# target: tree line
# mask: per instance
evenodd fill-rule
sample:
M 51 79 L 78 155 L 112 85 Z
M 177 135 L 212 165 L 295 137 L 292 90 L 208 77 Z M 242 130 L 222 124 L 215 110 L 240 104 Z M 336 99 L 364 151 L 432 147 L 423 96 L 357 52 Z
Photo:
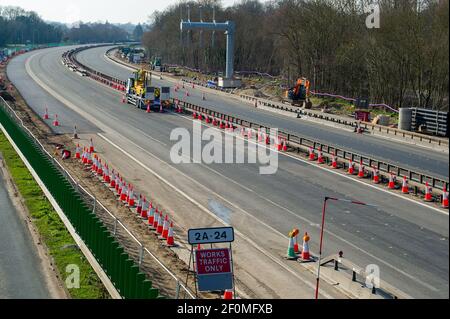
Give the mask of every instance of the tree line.
M 65 42 L 69 41 L 79 43 L 109 42 L 126 41 L 133 38 L 126 29 L 107 22 L 103 23 L 86 23 L 80 22 L 75 24 L 70 28 L 64 24 L 60 23 L 49 23 L 42 20 L 36 12 L 23 10 L 22 8 L 9 6 L 5 7 L 0 6 L 0 47 L 9 44 L 40 44 Z M 140 25 L 135 35 L 141 36 L 143 31 Z
M 257 0 L 243 0 L 229 7 L 223 7 L 218 0 L 201 0 L 175 4 L 163 11 L 154 13 L 151 20 L 150 31 L 144 34 L 142 41 L 152 55 L 160 55 L 165 63 L 180 64 L 207 72 L 224 71 L 226 50 L 225 36 L 218 32 L 213 36 L 211 32 L 191 32 L 180 35 L 180 17 L 187 19 L 189 6 L 191 21 L 205 21 L 213 21 L 213 6 L 216 21 L 233 20 L 236 24 L 235 69 L 245 71 L 249 70 L 277 75 L 283 78 L 286 86 L 292 85 L 298 77 L 305 76 L 311 81 L 312 89 L 321 92 L 337 93 L 354 97 L 367 96 L 373 102 L 384 103 L 397 107 L 408 107 L 413 106 L 448 110 L 449 62 L 449 11 L 448 0 L 276 0 L 263 3 Z M 378 28 L 368 28 L 367 21 L 374 22 L 378 16 L 380 24 Z

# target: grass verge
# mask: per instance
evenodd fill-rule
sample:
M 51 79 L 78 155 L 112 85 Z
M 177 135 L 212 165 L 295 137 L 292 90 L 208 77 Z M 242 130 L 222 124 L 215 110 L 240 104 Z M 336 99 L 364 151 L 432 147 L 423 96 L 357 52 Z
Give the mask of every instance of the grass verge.
M 35 225 L 55 264 L 64 281 L 71 274 L 66 272 L 66 266 L 73 264 L 78 266 L 80 270 L 80 288 L 76 288 L 68 289 L 71 297 L 75 299 L 102 299 L 109 298 L 109 294 L 91 266 L 77 246 L 67 229 L 35 180 L 9 142 L 4 134 L 0 130 L 0 150 L 10 173 L 30 213 L 34 225 Z

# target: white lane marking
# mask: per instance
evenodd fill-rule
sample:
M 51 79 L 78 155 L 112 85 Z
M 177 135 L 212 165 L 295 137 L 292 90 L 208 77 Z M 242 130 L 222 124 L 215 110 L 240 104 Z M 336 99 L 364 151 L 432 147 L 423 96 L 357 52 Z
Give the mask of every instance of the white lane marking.
M 275 149 L 271 149 L 279 154 L 279 155 L 286 156 L 312 166 L 326 171 L 366 186 L 402 199 L 407 200 L 411 202 L 421 206 L 438 212 L 445 215 L 449 216 L 449 212 L 429 205 L 404 196 L 400 194 L 395 193 L 388 190 L 375 185 L 372 185 L 368 183 L 348 175 L 346 175 L 336 170 L 333 170 L 325 166 L 321 166 L 317 165 L 312 162 L 308 161 L 285 152 L 280 152 Z M 204 124 L 203 121 L 201 124 L 206 127 L 212 128 L 216 130 L 225 134 L 231 134 L 213 126 Z M 268 148 L 266 145 L 252 141 L 250 141 L 240 136 L 236 137 L 247 141 L 253 144 L 258 144 L 263 147 L 267 149 Z M 175 114 L 177 116 L 184 118 L 189 121 L 194 121 L 188 117 L 183 115 Z
M 74 110 L 78 110 L 78 113 L 85 117 L 90 119 L 92 122 L 100 127 L 106 127 L 102 123 L 89 114 L 83 111 L 73 104 L 61 96 L 43 83 L 31 70 L 29 64 L 33 57 L 39 53 L 37 53 L 28 59 L 26 63 L 26 67 L 27 71 L 34 80 L 51 94 L 65 104 L 70 107 L 71 105 Z M 349 245 L 373 258 L 395 270 L 400 273 L 430 289 L 435 291 L 439 291 L 434 287 L 429 285 L 423 282 L 411 275 L 406 273 L 392 265 L 377 257 L 373 256 L 359 247 L 354 245 L 342 238 L 330 232 L 327 232 L 330 234 L 341 240 Z M 215 217 L 223 223 L 224 222 L 215 215 L 205 208 L 207 213 L 214 217 Z M 259 222 L 265 224 L 248 213 L 247 214 L 252 217 Z M 255 248 L 261 251 L 261 249 L 255 243 Z M 105 131 L 106 132 L 110 131 L 107 125 Z M 150 153 L 139 146 L 136 146 L 148 153 Z M 302 216 L 296 215 L 299 218 L 305 219 Z M 275 233 L 282 234 L 276 230 L 275 230 Z M 143 164 L 139 162 L 135 159 L 136 162 L 143 165 Z M 289 155 L 284 153 L 280 153 L 283 155 Z M 323 167 L 312 165 L 318 167 L 324 169 Z M 304 161 L 306 163 L 311 164 L 310 162 Z M 336 173 L 335 171 L 329 170 L 331 172 Z M 128 142 L 137 145 L 131 141 Z M 290 156 L 295 159 L 297 159 L 296 157 Z M 193 204 L 197 204 L 194 200 Z M 233 204 L 234 208 L 237 206 Z M 272 227 L 268 226 L 269 228 L 273 229 Z M 190 118 L 189 121 L 193 121 Z M 131 155 L 127 154 L 127 155 L 132 157 Z M 341 175 L 347 177 L 349 176 Z M 195 182 L 199 184 L 196 180 Z M 241 208 L 240 210 L 244 212 Z M 283 234 L 282 236 L 286 238 Z M 254 242 L 249 239 L 249 241 Z M 187 117 L 181 116 L 185 118 Z M 298 159 L 302 161 L 304 160 Z M 273 257 L 269 257 L 272 259 Z M 287 268 L 283 266 L 283 268 Z
M 105 136 L 100 133 L 98 135 L 110 144 L 120 151 L 139 165 L 151 173 L 163 182 L 176 191 L 196 206 L 209 215 L 227 227 L 229 224 L 213 213 L 208 209 L 199 203 L 194 199 L 160 175 L 137 159 L 132 155 L 110 140 Z M 268 252 L 263 249 L 247 236 L 246 236 L 235 228 L 235 233 L 243 238 L 243 240 L 248 242 L 256 249 L 262 253 L 283 268 L 313 289 L 315 289 L 315 285 L 306 280 L 302 278 L 295 272 L 285 265 L 280 262 L 277 258 Z M 333 297 L 322 291 L 321 290 L 321 294 L 330 299 Z M 152 156 L 164 163 L 168 164 L 157 157 L 153 155 Z M 204 186 L 193 180 L 198 184 L 204 187 Z M 168 166 L 172 167 L 171 165 Z

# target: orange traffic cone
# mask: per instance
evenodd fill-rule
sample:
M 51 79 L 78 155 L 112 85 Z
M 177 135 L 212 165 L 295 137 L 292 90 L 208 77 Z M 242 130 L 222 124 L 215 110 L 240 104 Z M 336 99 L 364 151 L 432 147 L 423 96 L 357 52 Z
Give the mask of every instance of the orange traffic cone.
M 153 229 L 154 222 L 155 216 L 155 209 L 152 207 L 152 203 L 149 204 L 148 215 L 148 224 L 151 229 Z
M 80 159 L 81 158 L 80 151 L 80 146 L 78 143 L 76 149 L 75 153 L 75 157 L 76 159 Z
M 337 161 L 335 153 L 334 155 L 333 153 L 332 158 L 331 168 L 336 169 L 338 168 L 338 164 Z
M 286 140 L 284 138 L 283 143 L 283 150 L 285 153 L 288 149 Z
M 315 156 L 313 147 L 310 147 L 309 150 L 309 159 L 310 161 L 314 161 L 315 160 Z
M 360 161 L 359 165 L 358 174 L 358 178 L 364 178 L 365 176 L 364 171 L 364 167 L 362 163 L 362 161 Z
M 162 218 L 162 213 L 159 212 L 157 208 L 154 214 L 154 215 L 153 227 L 156 231 L 160 222 L 159 219 Z
M 349 160 L 349 163 L 348 174 L 353 175 L 354 173 L 354 165 L 352 161 L 353 160 Z
M 428 182 L 426 182 L 425 193 L 424 201 L 425 200 L 426 202 L 430 202 L 434 199 L 432 199 L 431 187 L 430 187 Z
M 390 173 L 389 178 L 388 188 L 391 189 L 395 189 L 395 184 L 394 177 L 392 173 Z
M 146 197 L 144 196 L 142 200 L 141 219 L 142 218 L 146 220 L 148 219 L 148 211 Z
M 158 224 L 156 230 L 159 235 L 162 235 L 163 231 L 164 225 L 163 213 L 161 211 L 158 219 Z
M 167 240 L 168 236 L 169 226 L 169 222 L 168 215 L 166 215 L 164 220 L 162 234 L 162 239 L 163 239 Z
M 409 194 L 409 189 L 407 180 L 406 176 L 403 177 L 402 186 L 402 193 L 405 194 Z
M 304 261 L 306 261 L 310 260 L 309 243 L 310 238 L 308 234 L 309 233 L 305 233 L 304 237 L 303 238 L 303 247 L 301 256 Z
M 167 246 L 171 247 L 175 246 L 174 240 L 173 227 L 173 222 L 171 222 L 169 228 L 168 233 L 167 240 L 166 242 Z
M 90 143 L 89 152 L 93 153 L 94 151 L 94 147 L 92 138 L 90 138 Z
M 445 184 L 443 188 L 442 201 L 442 206 L 443 208 L 447 208 L 448 210 L 449 206 L 448 193 L 446 187 L 446 186 Z
M 49 119 L 48 108 L 45 108 L 45 112 L 43 118 L 44 120 L 48 120 Z
M 323 153 L 322 155 L 322 151 L 320 148 L 318 152 L 318 157 L 317 161 L 319 164 L 323 164 L 324 162 Z
M 294 238 L 294 252 L 295 254 L 299 254 L 300 252 L 298 243 L 298 239 L 299 231 L 298 229 L 294 229 L 292 232 L 292 234 Z
M 58 127 L 60 124 L 58 120 L 58 116 L 59 115 L 55 114 L 55 118 L 53 122 L 53 126 Z
M 373 167 L 373 183 L 378 184 L 380 183 L 379 177 L 379 173 L 377 168 Z
M 146 113 L 151 113 L 150 101 L 149 103 L 148 101 Z
M 225 290 L 223 298 L 225 300 L 230 300 L 234 299 L 233 296 L 233 290 Z

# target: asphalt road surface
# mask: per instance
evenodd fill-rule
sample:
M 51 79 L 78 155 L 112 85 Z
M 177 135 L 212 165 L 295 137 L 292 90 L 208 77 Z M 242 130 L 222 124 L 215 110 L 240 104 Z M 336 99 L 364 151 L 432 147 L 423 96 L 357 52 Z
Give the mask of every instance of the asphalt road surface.
M 449 178 L 449 160 L 448 155 L 441 152 L 437 152 L 410 145 L 366 135 L 361 135 L 327 126 L 313 123 L 299 119 L 295 119 L 261 110 L 256 110 L 240 100 L 217 95 L 208 94 L 206 102 L 202 100 L 201 92 L 190 89 L 190 97 L 184 96 L 184 89 L 178 93 L 180 99 L 221 112 L 234 115 L 260 123 L 266 123 L 273 127 L 288 130 L 309 138 L 340 147 L 344 149 L 399 165 L 421 172 L 427 172 L 433 176 Z M 113 62 L 104 55 L 110 47 L 100 47 L 80 52 L 77 57 L 80 62 L 96 70 L 120 79 L 125 80 L 130 76 L 131 71 Z M 157 86 L 171 86 L 170 82 L 153 78 L 153 84 Z M 176 92 L 171 92 L 176 96 Z
M 33 242 L 26 225 L 11 202 L 4 184 L 3 176 L 0 173 L 0 299 L 35 299 L 50 298 L 50 293 L 48 290 L 45 279 L 42 273 L 39 257 L 37 255 Z
M 265 250 L 282 260 L 287 242 L 286 234 L 295 226 L 311 234 L 311 250 L 317 251 L 323 197 L 328 196 L 359 200 L 373 204 L 377 207 L 352 206 L 341 202 L 331 202 L 328 213 L 324 249 L 325 256 L 342 250 L 348 259 L 361 266 L 375 264 L 380 267 L 381 278 L 414 297 L 437 298 L 448 298 L 449 249 L 448 242 L 448 213 L 423 206 L 381 190 L 375 189 L 280 153 L 277 173 L 273 175 L 260 175 L 258 164 L 174 164 L 170 157 L 170 149 L 176 142 L 169 139 L 172 129 L 181 128 L 192 131 L 192 119 L 170 113 L 161 114 L 157 113 L 148 114 L 129 105 L 121 104 L 121 94 L 96 82 L 73 73 L 61 64 L 61 54 L 68 49 L 56 48 L 29 53 L 18 57 L 8 67 L 8 75 L 18 87 L 32 81 L 30 73 L 48 90 L 55 92 L 65 103 L 48 101 L 51 110 L 61 115 L 62 124 L 87 123 L 86 128 L 100 136 L 118 155 L 112 160 L 132 170 L 137 184 L 144 185 L 142 192 L 151 193 L 153 185 L 144 182 L 151 169 L 210 212 L 234 227 Z M 370 153 L 376 146 L 385 150 L 384 159 L 392 158 L 419 167 L 427 163 L 426 153 L 408 146 L 350 134 L 327 128 L 308 124 L 301 125 L 296 121 L 242 106 L 231 101 L 236 114 L 248 114 L 280 127 L 291 126 L 302 134 L 306 132 L 339 142 L 344 146 L 362 147 Z M 124 79 L 129 72 L 102 59 L 103 48 L 88 51 L 80 55 L 89 60 L 93 68 L 97 64 L 109 67 L 100 71 L 113 75 L 122 72 Z M 441 172 L 448 170 L 448 163 L 438 154 L 431 153 L 433 164 L 429 169 Z M 33 96 L 44 89 L 32 85 L 22 94 L 34 109 L 40 106 L 33 105 Z M 202 227 L 206 214 L 200 212 L 195 219 L 185 222 Z M 299 283 L 286 273 L 288 284 L 284 289 L 294 291 Z M 185 212 L 175 211 L 176 216 L 182 223 Z M 223 101 L 222 97 L 210 97 L 208 102 Z M 258 281 L 271 283 L 272 278 L 266 277 Z M 225 108 L 229 111 L 230 106 L 218 103 L 218 108 Z M 393 150 L 398 148 L 403 149 L 403 156 Z M 282 272 L 273 277 L 283 279 Z M 15 74 L 28 74 L 15 79 Z M 262 273 L 265 265 L 257 265 Z M 256 265 L 250 265 L 253 273 Z M 69 124 L 67 132 L 71 132 Z

